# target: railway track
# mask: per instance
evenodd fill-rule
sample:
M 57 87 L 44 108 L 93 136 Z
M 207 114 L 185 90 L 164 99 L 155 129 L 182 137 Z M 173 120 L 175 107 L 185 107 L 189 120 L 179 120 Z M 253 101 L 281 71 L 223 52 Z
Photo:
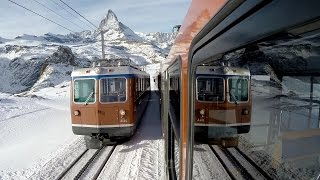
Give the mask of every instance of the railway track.
M 57 176 L 56 180 L 71 179 L 77 180 L 80 179 L 97 179 L 114 150 L 116 146 L 116 145 L 112 146 L 104 146 L 99 149 L 87 149 L 76 158 L 66 169 Z
M 266 173 L 248 157 L 241 151 L 237 148 L 223 148 L 216 145 L 209 145 L 211 150 L 212 150 L 215 155 L 219 160 L 223 167 L 225 168 L 231 179 L 236 180 L 248 180 L 246 179 L 255 180 L 271 180 L 272 178 Z

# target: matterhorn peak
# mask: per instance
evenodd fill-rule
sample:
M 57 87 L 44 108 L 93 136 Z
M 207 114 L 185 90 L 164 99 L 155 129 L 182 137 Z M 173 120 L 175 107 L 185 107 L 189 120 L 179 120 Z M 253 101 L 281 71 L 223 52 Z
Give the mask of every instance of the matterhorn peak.
M 120 28 L 120 24 L 118 20 L 118 19 L 115 14 L 112 10 L 108 10 L 108 12 L 104 19 L 101 22 L 99 26 L 99 30 L 101 30 L 105 31 L 109 29 L 119 30 Z
M 103 31 L 105 36 L 105 40 L 115 40 L 124 39 L 128 40 L 141 41 L 142 39 L 131 30 L 131 29 L 120 22 L 119 22 L 117 17 L 115 13 L 111 10 L 108 10 L 108 12 L 104 19 L 101 22 L 96 32 L 96 36 L 99 40 L 100 38 L 99 34 Z
M 110 9 L 109 9 L 107 14 L 105 18 L 105 19 L 117 21 L 118 23 L 118 19 L 115 13 Z

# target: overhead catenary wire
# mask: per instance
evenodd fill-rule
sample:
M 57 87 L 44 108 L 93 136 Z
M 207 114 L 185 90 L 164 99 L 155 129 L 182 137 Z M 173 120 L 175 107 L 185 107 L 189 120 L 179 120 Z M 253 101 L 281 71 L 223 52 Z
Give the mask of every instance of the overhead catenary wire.
M 44 16 L 36 12 L 31 10 L 26 7 L 15 2 L 11 0 L 7 0 L 14 4 L 16 4 L 16 5 L 21 7 L 39 16 L 57 25 L 71 32 L 76 33 L 76 32 L 58 23 L 54 21 L 49 19 L 49 18 L 44 17 Z
M 61 2 L 72 10 L 76 13 L 83 18 L 92 25 L 97 28 L 98 28 L 96 25 L 91 22 L 86 18 L 78 12 L 71 7 L 63 1 L 61 0 L 59 1 Z
M 79 28 L 83 30 L 86 30 L 84 28 L 75 23 L 59 14 L 50 8 L 36 0 L 32 0 L 34 1 L 43 7 L 47 9 L 63 19 L 71 23 Z
M 88 24 L 84 21 L 78 17 L 68 10 L 58 3 L 53 0 L 49 0 L 67 12 L 74 17 L 79 20 L 89 27 L 94 30 L 91 26 L 88 26 Z

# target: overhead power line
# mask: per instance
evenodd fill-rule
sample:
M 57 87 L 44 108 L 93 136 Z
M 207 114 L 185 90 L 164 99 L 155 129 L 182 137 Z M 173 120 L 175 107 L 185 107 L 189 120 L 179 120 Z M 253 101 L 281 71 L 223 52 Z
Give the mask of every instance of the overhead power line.
M 67 12 L 74 17 L 82 22 L 89 27 L 93 29 L 94 30 L 91 26 L 88 26 L 88 24 L 84 21 L 78 17 L 68 10 L 58 3 L 53 0 L 49 0 Z
M 75 23 L 59 14 L 45 5 L 36 0 L 34 0 L 35 2 L 47 9 L 55 14 L 60 17 L 76 26 L 83 30 L 86 30 L 84 28 Z
M 97 28 L 98 28 L 98 27 L 87 19 L 75 10 L 63 1 L 61 0 L 59 1 L 61 2 L 67 6 L 68 7 L 75 12 L 80 16 L 83 18 L 92 25 Z
M 56 22 L 49 19 L 45 17 L 40 14 L 29 9 L 11 0 L 7 0 L 10 1 L 12 3 L 16 4 L 16 5 L 21 7 L 39 16 L 57 25 L 65 29 L 74 33 L 75 33 L 75 32 L 58 23 L 56 23 Z

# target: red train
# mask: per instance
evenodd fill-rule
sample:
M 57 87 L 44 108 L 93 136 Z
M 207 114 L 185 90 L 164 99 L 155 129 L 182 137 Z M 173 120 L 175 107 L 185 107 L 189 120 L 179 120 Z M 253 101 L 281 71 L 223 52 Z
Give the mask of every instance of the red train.
M 146 72 L 142 71 L 135 67 L 127 65 L 122 66 L 110 66 L 106 67 L 100 66 L 75 70 L 71 74 L 72 78 L 71 89 L 71 109 L 72 129 L 74 134 L 86 136 L 86 143 L 89 148 L 96 148 L 102 145 L 102 142 L 108 139 L 114 141 L 129 137 L 133 135 L 139 123 L 148 102 L 150 95 L 150 76 Z

